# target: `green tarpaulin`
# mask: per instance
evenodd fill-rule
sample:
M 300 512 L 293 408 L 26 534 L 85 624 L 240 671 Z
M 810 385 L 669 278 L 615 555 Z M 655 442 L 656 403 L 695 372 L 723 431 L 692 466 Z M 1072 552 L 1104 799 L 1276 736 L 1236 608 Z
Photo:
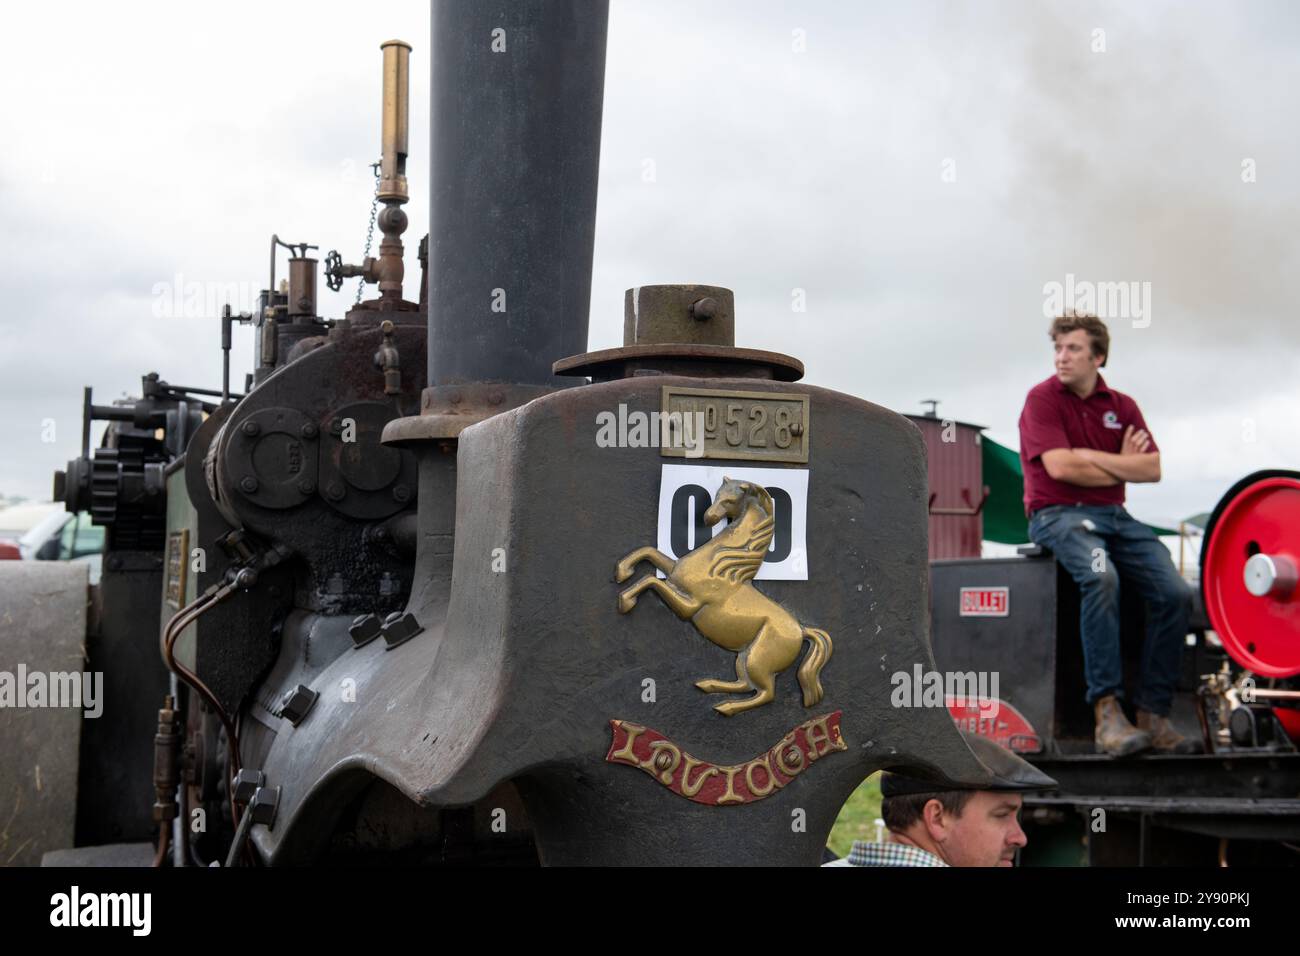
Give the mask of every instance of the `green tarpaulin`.
M 990 491 L 983 510 L 983 539 L 1008 544 L 1028 543 L 1027 520 L 1024 513 L 1023 488 L 1023 475 L 1018 452 L 1001 445 L 982 434 L 982 455 L 983 481 Z M 1177 531 L 1148 524 L 1157 535 L 1177 535 Z

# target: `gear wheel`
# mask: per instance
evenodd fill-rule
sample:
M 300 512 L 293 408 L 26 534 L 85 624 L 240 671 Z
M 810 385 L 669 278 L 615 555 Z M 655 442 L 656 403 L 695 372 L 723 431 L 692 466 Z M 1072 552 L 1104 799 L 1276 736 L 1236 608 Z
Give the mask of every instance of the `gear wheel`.
M 147 459 L 144 449 L 134 446 L 120 447 L 102 447 L 95 449 L 90 471 L 89 490 L 89 509 L 93 524 L 109 527 L 114 548 L 133 550 L 156 550 L 162 548 L 165 537 L 165 514 L 159 512 L 147 492 L 150 467 L 157 464 Z

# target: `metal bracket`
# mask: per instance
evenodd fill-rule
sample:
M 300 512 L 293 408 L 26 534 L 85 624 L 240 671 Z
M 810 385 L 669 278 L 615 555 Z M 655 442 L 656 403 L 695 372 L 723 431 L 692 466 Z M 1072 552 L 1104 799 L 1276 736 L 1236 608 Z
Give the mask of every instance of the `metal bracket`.
M 934 507 L 934 503 L 937 497 L 937 492 L 932 492 L 929 497 L 928 508 L 929 514 L 934 515 L 972 516 L 980 514 L 990 494 L 990 486 L 984 486 L 982 496 L 978 504 L 972 504 L 969 488 L 962 488 L 961 497 L 966 504 L 966 508 L 953 508 L 949 507 L 939 508 Z

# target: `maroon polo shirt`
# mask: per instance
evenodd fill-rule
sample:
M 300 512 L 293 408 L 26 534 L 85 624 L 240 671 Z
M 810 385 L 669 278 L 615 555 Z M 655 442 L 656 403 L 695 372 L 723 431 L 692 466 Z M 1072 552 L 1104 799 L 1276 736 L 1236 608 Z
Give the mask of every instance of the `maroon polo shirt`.
M 1125 501 L 1125 482 L 1103 487 L 1085 487 L 1055 480 L 1049 476 L 1040 458 L 1044 452 L 1059 448 L 1090 448 L 1120 454 L 1125 430 L 1129 425 L 1150 432 L 1136 402 L 1127 395 L 1109 388 L 1099 373 L 1095 389 L 1087 399 L 1080 399 L 1054 374 L 1029 391 L 1019 422 L 1020 455 L 1024 477 L 1024 500 L 1027 515 L 1040 508 L 1058 504 L 1104 505 L 1121 504 Z M 1159 451 L 1153 436 L 1146 451 Z

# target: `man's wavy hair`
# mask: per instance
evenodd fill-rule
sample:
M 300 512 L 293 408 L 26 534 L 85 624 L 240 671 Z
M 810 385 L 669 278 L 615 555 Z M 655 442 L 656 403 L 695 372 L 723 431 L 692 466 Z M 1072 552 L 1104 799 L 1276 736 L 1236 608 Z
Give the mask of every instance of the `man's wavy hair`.
M 1108 330 L 1104 322 L 1094 315 L 1067 310 L 1064 314 L 1054 319 L 1049 329 L 1049 336 L 1054 344 L 1058 335 L 1067 334 L 1078 329 L 1084 329 L 1090 337 L 1092 355 L 1102 357 L 1101 367 L 1105 367 L 1109 352 L 1110 339 Z

